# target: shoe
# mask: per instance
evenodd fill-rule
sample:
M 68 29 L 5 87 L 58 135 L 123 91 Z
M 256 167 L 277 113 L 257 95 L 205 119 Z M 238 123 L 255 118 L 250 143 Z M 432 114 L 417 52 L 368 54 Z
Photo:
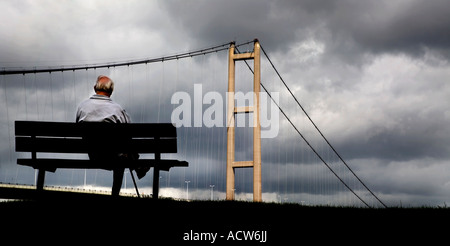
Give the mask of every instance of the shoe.
M 138 179 L 142 179 L 150 169 L 150 167 L 140 167 L 135 169 Z

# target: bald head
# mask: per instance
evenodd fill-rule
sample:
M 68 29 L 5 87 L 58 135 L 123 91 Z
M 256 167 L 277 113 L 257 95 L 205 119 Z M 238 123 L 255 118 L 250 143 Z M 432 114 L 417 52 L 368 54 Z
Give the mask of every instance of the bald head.
M 94 87 L 96 94 L 103 95 L 110 97 L 111 96 L 114 89 L 114 83 L 109 77 L 102 75 L 100 75 L 97 79 L 97 81 Z

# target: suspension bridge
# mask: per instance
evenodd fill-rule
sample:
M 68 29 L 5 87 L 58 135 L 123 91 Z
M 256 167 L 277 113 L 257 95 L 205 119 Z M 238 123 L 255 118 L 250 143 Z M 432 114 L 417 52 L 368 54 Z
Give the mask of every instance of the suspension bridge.
M 131 116 L 133 122 L 172 122 L 176 119 L 183 123 L 178 128 L 178 158 L 188 160 L 191 166 L 183 170 L 175 170 L 160 176 L 161 195 L 175 198 L 212 199 L 260 200 L 308 204 L 361 206 L 368 207 L 387 207 L 380 196 L 370 187 L 368 177 L 359 178 L 357 162 L 351 165 L 345 160 L 345 155 L 338 152 L 339 146 L 332 145 L 333 139 L 326 138 L 326 132 L 308 111 L 309 105 L 301 100 L 302 85 L 291 78 L 285 79 L 271 55 L 257 39 L 242 43 L 230 42 L 200 49 L 160 57 L 82 65 L 16 68 L 6 67 L 0 68 L 0 83 L 2 94 L 0 133 L 3 140 L 0 144 L 0 182 L 27 185 L 33 184 L 36 176 L 33 169 L 16 165 L 16 159 L 22 154 L 14 152 L 14 120 L 56 121 L 75 122 L 75 110 L 78 104 L 93 93 L 92 87 L 97 76 L 103 74 L 107 75 L 115 81 L 116 87 L 113 99 L 123 106 Z M 111 180 L 110 173 L 101 171 L 58 170 L 56 174 L 48 176 L 48 182 L 52 185 L 63 187 L 79 187 L 88 184 L 95 187 L 106 187 Z M 227 92 L 258 92 L 261 87 L 267 101 L 251 98 L 235 104 L 235 98 L 229 98 Z M 232 58 L 237 61 L 233 68 L 233 85 L 230 91 L 230 66 Z M 264 138 L 254 138 L 257 131 L 275 132 Z M 150 190 L 151 182 L 143 178 L 137 185 Z M 258 122 L 261 112 L 265 112 L 265 125 Z M 233 134 L 229 129 L 231 115 Z M 290 59 L 288 53 L 285 58 Z

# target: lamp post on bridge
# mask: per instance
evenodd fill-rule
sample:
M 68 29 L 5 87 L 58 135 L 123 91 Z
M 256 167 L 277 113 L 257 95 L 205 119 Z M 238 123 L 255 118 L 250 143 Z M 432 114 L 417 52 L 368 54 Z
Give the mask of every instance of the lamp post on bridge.
M 186 193 L 186 200 L 189 200 L 189 192 L 188 188 L 190 181 L 189 180 L 185 180 L 186 186 L 187 184 Z
M 211 202 L 213 199 L 213 192 L 215 185 L 210 185 L 211 191 Z

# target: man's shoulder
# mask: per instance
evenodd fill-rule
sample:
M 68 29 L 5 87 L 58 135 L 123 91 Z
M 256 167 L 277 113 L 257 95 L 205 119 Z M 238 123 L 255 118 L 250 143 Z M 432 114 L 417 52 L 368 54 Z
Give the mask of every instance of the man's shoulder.
M 86 99 L 82 101 L 78 106 L 78 111 L 79 111 L 85 107 L 86 107 L 86 105 L 90 103 L 90 99 Z
M 116 109 L 120 111 L 124 111 L 123 107 L 118 103 L 112 100 L 108 101 L 104 103 L 107 104 L 107 107 Z

